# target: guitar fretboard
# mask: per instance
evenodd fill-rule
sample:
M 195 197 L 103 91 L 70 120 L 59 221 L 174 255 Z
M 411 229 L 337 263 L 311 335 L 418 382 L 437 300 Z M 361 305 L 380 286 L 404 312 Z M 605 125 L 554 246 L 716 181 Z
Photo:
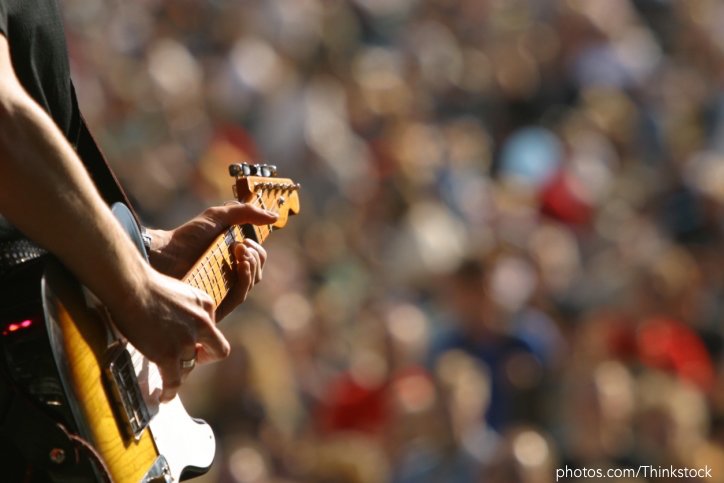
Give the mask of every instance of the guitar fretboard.
M 241 242 L 248 236 L 262 244 L 276 227 L 285 226 L 287 215 L 299 212 L 299 202 L 297 192 L 300 186 L 289 179 L 256 177 L 237 178 L 235 192 L 238 200 L 281 215 L 274 225 L 236 225 L 229 228 L 218 236 L 182 280 L 194 287 L 203 290 L 213 298 L 218 308 L 235 284 L 237 279 L 236 270 L 236 260 L 231 247 L 237 242 Z
M 204 291 L 214 299 L 216 307 L 218 307 L 236 283 L 236 261 L 232 249 L 233 243 L 242 241 L 246 238 L 240 226 L 236 225 L 231 227 L 220 235 L 216 239 L 183 279 L 185 283 Z M 272 230 L 272 225 L 249 226 L 254 232 L 256 240 L 261 243 L 268 237 Z

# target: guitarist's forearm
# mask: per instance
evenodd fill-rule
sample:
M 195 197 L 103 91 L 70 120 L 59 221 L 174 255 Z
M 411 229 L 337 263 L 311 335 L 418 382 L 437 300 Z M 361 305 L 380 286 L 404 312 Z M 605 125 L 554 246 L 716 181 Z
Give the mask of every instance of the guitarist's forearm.
M 103 201 L 78 157 L 49 116 L 17 85 L 4 79 L 0 88 L 0 213 L 31 239 L 54 254 L 107 304 L 119 308 L 135 295 L 141 293 L 146 270 L 145 265 Z

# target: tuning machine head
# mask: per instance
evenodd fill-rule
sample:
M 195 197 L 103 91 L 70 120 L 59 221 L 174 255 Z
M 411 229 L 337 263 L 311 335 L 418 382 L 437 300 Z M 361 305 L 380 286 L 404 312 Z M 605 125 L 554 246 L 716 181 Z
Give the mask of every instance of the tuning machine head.
M 248 176 L 273 177 L 277 177 L 277 167 L 273 165 L 259 164 L 251 165 L 247 163 L 237 163 L 229 165 L 229 172 L 230 176 L 237 178 Z
M 229 172 L 230 176 L 237 178 L 248 176 L 252 175 L 252 166 L 246 163 L 235 163 L 230 165 L 229 166 Z
M 252 174 L 256 176 L 265 177 L 276 177 L 277 173 L 277 168 L 273 165 L 261 164 L 257 164 L 252 167 Z

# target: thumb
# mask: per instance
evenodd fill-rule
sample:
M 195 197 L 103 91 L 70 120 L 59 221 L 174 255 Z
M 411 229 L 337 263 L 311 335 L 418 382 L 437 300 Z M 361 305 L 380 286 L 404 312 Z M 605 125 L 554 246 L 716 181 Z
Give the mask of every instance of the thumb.
M 218 212 L 223 218 L 224 225 L 249 224 L 261 225 L 275 222 L 279 218 L 276 213 L 248 203 L 233 202 L 224 206 L 222 211 Z

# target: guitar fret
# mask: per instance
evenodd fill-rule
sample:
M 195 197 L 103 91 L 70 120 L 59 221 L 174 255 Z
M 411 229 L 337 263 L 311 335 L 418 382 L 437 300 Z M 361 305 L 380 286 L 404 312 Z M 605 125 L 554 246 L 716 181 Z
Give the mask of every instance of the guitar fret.
M 212 253 L 212 257 L 216 264 L 219 277 L 218 277 L 223 285 L 223 296 L 225 296 L 229 289 L 229 285 L 226 276 L 226 265 L 218 261 L 220 256 L 223 263 L 224 261 L 222 247 L 218 244 Z
M 210 295 L 214 298 L 214 302 L 217 306 L 221 301 L 218 296 L 218 290 L 217 285 L 212 278 L 213 272 L 209 275 L 209 260 L 206 256 L 204 262 L 202 265 L 204 268 L 204 272 L 211 288 L 211 292 Z
M 215 248 L 210 253 L 211 257 L 209 263 L 212 267 L 212 271 L 213 271 L 215 275 L 215 280 L 216 278 L 218 282 L 218 274 L 221 273 L 221 267 L 215 254 L 216 252 L 216 248 Z M 218 290 L 221 290 L 220 286 Z M 212 266 L 212 262 L 213 260 L 213 264 Z M 208 261 L 208 256 L 207 259 Z
M 222 273 L 218 264 L 218 262 L 213 254 L 213 250 L 211 254 L 211 260 L 215 261 L 216 267 L 215 269 L 207 255 L 207 261 L 214 275 L 215 287 L 219 295 L 219 304 L 226 294 L 225 287 L 223 282 Z
M 204 262 L 202 258 L 199 271 L 201 275 L 202 279 L 204 283 L 204 291 L 209 295 L 216 301 L 216 299 L 211 281 L 207 269 L 205 262 Z
M 218 287 L 222 300 L 228 291 L 227 289 L 226 282 L 223 277 L 223 272 L 220 264 L 216 255 L 216 249 L 211 251 L 211 257 L 216 267 L 214 271 L 216 275 L 217 281 L 220 279 L 223 285 L 223 292 L 221 286 Z
M 200 268 L 204 269 L 203 270 L 202 280 L 204 283 L 204 291 L 208 294 L 214 298 L 216 304 L 216 296 L 213 285 L 209 276 L 206 264 L 202 262 Z
M 222 274 L 226 290 L 228 291 L 232 287 L 234 282 L 233 273 L 233 264 L 231 260 L 231 255 L 229 250 L 222 250 L 220 247 L 219 254 L 222 260 Z

